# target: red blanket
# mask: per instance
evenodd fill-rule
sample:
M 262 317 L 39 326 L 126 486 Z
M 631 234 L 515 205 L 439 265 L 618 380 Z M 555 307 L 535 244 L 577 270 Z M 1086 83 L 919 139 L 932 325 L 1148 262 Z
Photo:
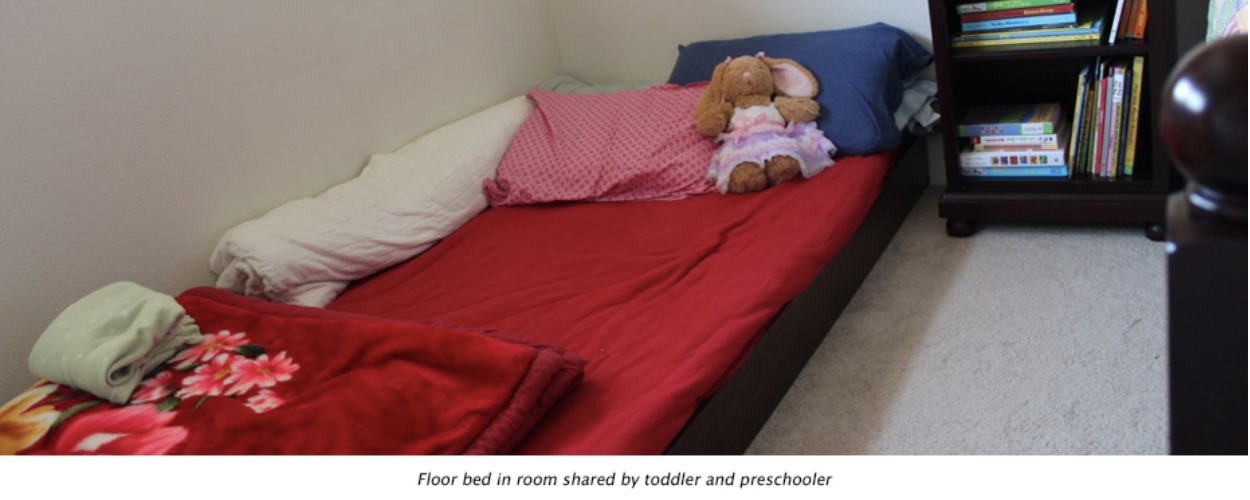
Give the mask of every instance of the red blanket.
M 180 353 L 166 367 L 148 377 L 124 407 L 48 382 L 40 383 L 0 410 L 0 427 L 18 430 L 4 436 L 5 445 L 22 454 L 484 454 L 509 452 L 552 405 L 580 383 L 584 360 L 573 354 L 504 333 L 451 328 L 426 323 L 380 320 L 362 316 L 260 302 L 210 288 L 193 289 L 177 298 L 206 336 L 206 341 Z

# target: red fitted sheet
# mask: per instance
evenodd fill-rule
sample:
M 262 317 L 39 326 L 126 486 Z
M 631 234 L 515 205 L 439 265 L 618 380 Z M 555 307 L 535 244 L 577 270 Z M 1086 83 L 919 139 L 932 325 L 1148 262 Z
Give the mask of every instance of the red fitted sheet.
M 698 407 L 732 373 L 782 306 L 804 288 L 851 237 L 880 191 L 884 175 L 898 158 L 898 149 L 869 156 L 845 157 L 812 179 L 793 181 L 758 193 L 743 195 L 707 195 L 679 201 L 615 203 L 561 203 L 488 209 L 423 255 L 354 284 L 326 309 L 401 319 L 428 321 L 507 331 L 573 352 L 588 360 L 581 386 L 553 408 L 514 451 L 524 454 L 655 454 L 663 452 Z

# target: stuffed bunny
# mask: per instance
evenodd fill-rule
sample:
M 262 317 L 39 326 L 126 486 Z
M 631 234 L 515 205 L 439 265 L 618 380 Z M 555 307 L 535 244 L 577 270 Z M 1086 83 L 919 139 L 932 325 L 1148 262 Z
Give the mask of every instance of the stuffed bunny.
M 708 177 L 722 193 L 742 193 L 761 190 L 801 175 L 807 178 L 834 163 L 830 156 L 836 148 L 811 122 L 819 115 L 819 104 L 812 99 L 818 91 L 816 79 L 807 69 L 791 60 L 768 58 L 761 54 L 728 59 L 715 68 L 711 81 L 698 100 L 695 111 L 698 129 L 703 135 L 714 136 L 721 143 L 709 168 Z

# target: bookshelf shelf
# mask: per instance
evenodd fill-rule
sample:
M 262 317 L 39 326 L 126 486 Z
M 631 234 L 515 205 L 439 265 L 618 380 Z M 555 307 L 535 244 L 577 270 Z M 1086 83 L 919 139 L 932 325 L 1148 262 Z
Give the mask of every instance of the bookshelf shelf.
M 942 129 L 947 187 L 939 202 L 939 214 L 947 220 L 948 233 L 954 236 L 971 236 L 982 221 L 1020 220 L 1043 221 L 1111 221 L 1144 223 L 1148 238 L 1163 240 L 1167 195 L 1182 184 L 1172 168 L 1156 124 L 1162 86 L 1176 59 L 1172 21 L 1175 11 L 1175 0 L 1146 0 L 1149 17 L 1144 40 L 1122 39 L 1107 45 L 1107 25 L 1098 41 L 1017 44 L 979 47 L 951 47 L 951 37 L 961 29 L 956 6 L 972 0 L 929 0 L 940 108 L 943 118 Z M 1136 154 L 1138 161 L 1132 177 L 1104 178 L 1080 174 L 1068 178 L 968 177 L 962 176 L 958 157 L 965 141 L 958 136 L 958 122 L 972 106 L 1048 102 L 1059 102 L 1069 120 L 1075 103 L 1078 74 L 1098 58 L 1142 56 L 1145 60 Z M 1078 10 L 1104 8 L 1113 11 L 1117 0 L 1074 0 Z
M 1142 41 L 1121 41 L 1112 46 L 1105 45 L 1100 42 L 1067 42 L 1011 45 L 1000 47 L 977 47 L 951 48 L 951 59 L 962 63 L 989 62 L 998 60 L 1021 59 L 1087 58 L 1097 56 L 1124 55 L 1148 55 L 1149 45 Z
M 1089 175 L 1080 175 L 1070 179 L 1058 180 L 1042 178 L 1031 179 L 1007 178 L 964 178 L 965 190 L 969 192 L 986 191 L 1009 193 L 1015 192 L 1072 193 L 1102 193 L 1106 194 L 1135 193 L 1151 187 L 1151 181 L 1145 180 L 1097 178 Z

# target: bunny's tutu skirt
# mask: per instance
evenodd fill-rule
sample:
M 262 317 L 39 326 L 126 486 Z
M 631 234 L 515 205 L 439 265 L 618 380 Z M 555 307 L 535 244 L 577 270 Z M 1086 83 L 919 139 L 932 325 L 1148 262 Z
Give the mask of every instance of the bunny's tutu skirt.
M 766 160 L 779 156 L 788 156 L 797 159 L 803 178 L 809 178 L 835 163 L 831 157 L 836 151 L 836 146 L 812 123 L 797 123 L 785 128 L 774 127 L 739 135 L 731 133 L 723 134 L 717 139 L 722 142 L 713 157 L 708 170 L 708 178 L 723 193 L 727 192 L 729 177 L 735 167 L 743 163 L 754 163 L 762 168 Z

